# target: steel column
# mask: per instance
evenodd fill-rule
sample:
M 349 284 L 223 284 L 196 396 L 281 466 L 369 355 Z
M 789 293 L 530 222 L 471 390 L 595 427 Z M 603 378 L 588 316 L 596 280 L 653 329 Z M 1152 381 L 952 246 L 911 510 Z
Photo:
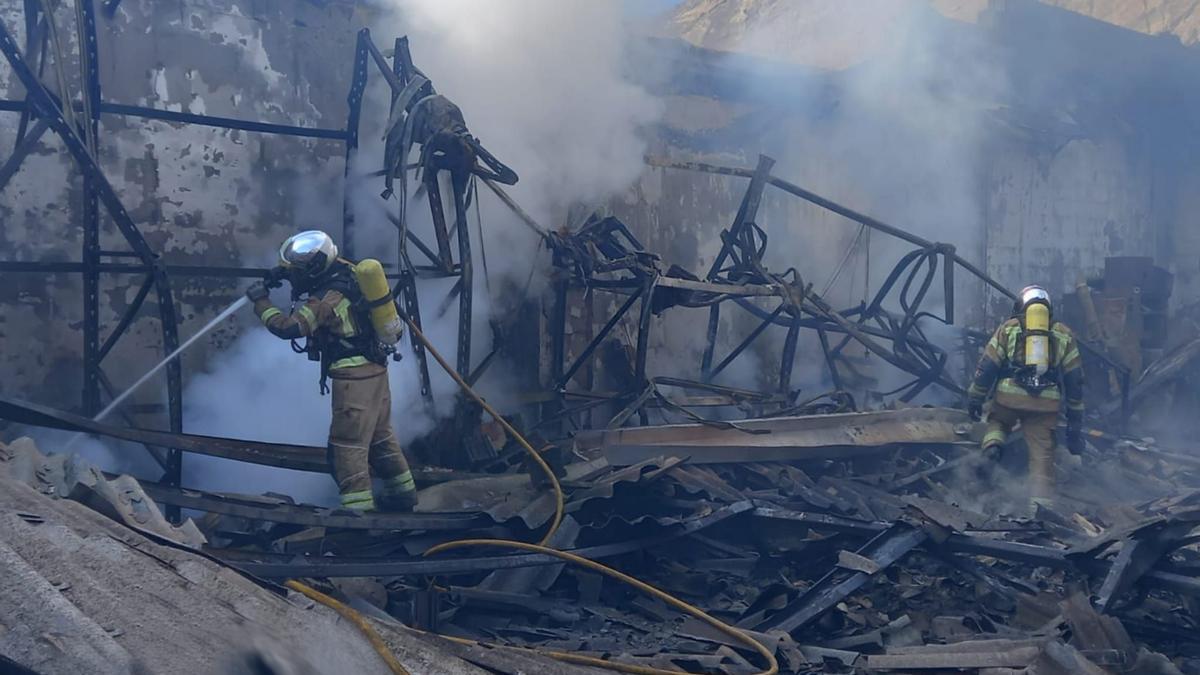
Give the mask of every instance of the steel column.
M 357 251 L 354 228 L 353 191 L 352 179 L 354 163 L 358 146 L 358 137 L 363 97 L 368 78 L 368 49 L 369 31 L 365 28 L 358 32 L 351 86 L 347 97 L 348 115 L 344 138 L 346 143 L 343 190 L 343 230 L 342 237 L 343 251 L 347 257 L 354 259 Z
M 100 411 L 100 392 L 99 371 L 101 358 L 99 340 L 99 312 L 100 214 L 94 174 L 85 171 L 83 179 L 83 242 L 82 259 L 84 267 L 83 280 L 84 297 L 83 308 L 83 409 L 87 415 L 94 415 Z M 96 163 L 99 159 L 98 128 L 101 94 L 98 67 L 98 54 L 93 0 L 77 0 L 83 18 L 81 56 L 84 77 L 83 94 L 87 100 L 86 137 L 87 149 Z

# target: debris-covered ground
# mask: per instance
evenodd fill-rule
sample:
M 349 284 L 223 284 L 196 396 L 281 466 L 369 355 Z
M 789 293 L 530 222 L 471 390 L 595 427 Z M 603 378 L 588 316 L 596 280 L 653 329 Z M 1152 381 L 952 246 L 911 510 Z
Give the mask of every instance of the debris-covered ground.
M 743 430 L 684 425 L 581 435 L 577 447 L 558 450 L 566 517 L 550 544 L 622 570 L 745 631 L 774 651 L 782 672 L 977 670 L 983 672 L 1200 672 L 1195 603 L 1200 594 L 1200 556 L 1191 533 L 1200 522 L 1200 463 L 1145 443 L 1096 437 L 1080 461 L 1061 453 L 1062 499 L 1031 514 L 1023 493 L 1021 443 L 1012 444 L 999 467 L 979 461 L 968 418 L 955 410 L 919 409 L 750 422 Z M 146 485 L 159 500 L 215 511 L 197 521 L 209 560 L 177 550 L 200 537 L 189 525 L 173 529 L 133 480 L 106 482 L 78 463 L 43 457 L 24 440 L 4 449 L 3 472 L 45 493 L 71 497 L 176 544 L 170 550 L 76 506 L 50 501 L 6 480 L 5 518 L 11 521 L 6 579 L 33 593 L 13 565 L 32 566 L 48 594 L 82 607 L 78 592 L 101 603 L 111 585 L 140 584 L 144 593 L 107 598 L 126 611 L 92 619 L 102 643 L 124 645 L 120 634 L 154 637 L 156 611 L 187 612 L 202 628 L 211 603 L 211 621 L 264 622 L 300 645 L 308 639 L 219 599 L 226 584 L 306 627 L 313 620 L 233 570 L 269 579 L 302 578 L 365 611 L 447 635 L 692 672 L 758 673 L 761 660 L 736 641 L 698 620 L 598 573 L 534 554 L 475 547 L 424 558 L 421 553 L 436 543 L 469 537 L 536 541 L 554 514 L 553 494 L 534 472 L 485 475 L 422 471 L 419 514 L 359 516 L 263 498 L 223 496 Z M 34 551 L 49 531 L 62 531 L 54 546 L 91 550 L 99 537 L 115 538 L 120 568 L 138 569 L 124 558 L 155 559 L 154 569 L 175 568 L 170 581 L 137 572 L 100 581 L 82 581 L 99 554 L 60 558 Z M 5 653 L 46 654 L 54 632 L 43 616 L 4 633 Z M 486 664 L 492 672 L 550 672 L 519 661 Z M 746 443 L 736 457 L 726 448 L 740 434 Z M 317 649 L 321 658 L 353 657 Z M 325 673 L 315 655 L 298 652 Z

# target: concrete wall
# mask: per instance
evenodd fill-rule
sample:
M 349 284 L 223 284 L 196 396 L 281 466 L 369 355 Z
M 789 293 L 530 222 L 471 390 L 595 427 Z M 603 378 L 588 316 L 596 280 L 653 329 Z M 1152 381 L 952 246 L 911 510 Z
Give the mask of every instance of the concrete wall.
M 1027 133 L 1028 126 L 1054 129 L 1064 114 L 1042 94 L 1059 89 L 1076 120 L 1106 104 L 1086 97 L 1093 94 L 1124 103 L 1153 85 L 1160 64 L 1194 58 L 1139 34 L 1113 36 L 1085 20 L 1056 15 L 1059 47 L 1113 39 L 1123 46 L 1122 90 L 1094 89 L 1091 66 L 1061 54 L 1030 56 L 1041 64 L 1062 63 L 1060 80 L 1048 83 L 1017 69 L 1014 76 L 1030 85 L 997 106 L 1022 110 L 1019 124 L 997 112 L 977 191 L 977 225 L 961 233 L 960 251 L 1013 287 L 1035 278 L 1063 291 L 1082 273 L 1098 271 L 1105 255 L 1155 255 L 1179 272 L 1181 294 L 1200 291 L 1200 240 L 1190 232 L 1199 168 L 1169 151 L 1171 144 L 1122 130 L 1140 119 L 1137 108 L 1117 107 L 1126 119 L 1107 125 L 1086 118 L 1067 133 Z M 351 0 L 318 3 L 245 0 L 124 0 L 114 21 L 101 20 L 101 65 L 106 100 L 307 126 L 343 127 L 355 31 L 370 20 Z M 168 263 L 261 265 L 274 243 L 296 228 L 340 222 L 343 161 L 340 144 L 106 117 L 100 142 L 103 166 L 149 240 Z M 882 196 L 855 165 L 821 145 L 819 122 L 839 105 L 838 76 L 672 47 L 658 57 L 670 66 L 645 84 L 665 98 L 665 120 L 651 133 L 650 153 L 752 167 L 759 151 L 781 159 L 776 174 L 933 239 L 957 225 L 904 219 L 928 196 L 904 191 Z M 3 274 L 0 284 L 0 392 L 69 407 L 79 402 L 80 280 L 76 275 Z M 665 169 L 648 169 L 632 189 L 609 205 L 654 252 L 699 274 L 707 270 L 719 246 L 718 233 L 730 224 L 747 181 Z M 79 260 L 79 179 L 57 142 L 48 136 L 0 198 L 0 246 L 7 260 Z M 772 236 L 768 262 L 776 271 L 796 265 L 804 279 L 822 291 L 857 233 L 856 225 L 773 190 L 768 192 L 758 221 Z M 655 321 L 651 373 L 695 374 L 707 312 L 675 309 Z M 829 296 L 835 305 L 851 305 L 873 288 L 907 246 L 892 247 L 873 237 L 869 271 L 864 248 L 851 257 Z M 159 341 L 155 307 L 151 301 L 112 358 L 111 376 L 120 389 L 150 362 Z M 174 280 L 186 336 L 236 297 L 239 286 L 231 281 Z M 783 329 L 775 330 L 730 381 L 736 385 L 769 385 Z M 140 278 L 105 276 L 102 334 L 106 334 L 135 292 Z M 981 328 L 995 320 L 999 305 L 986 312 L 981 288 L 960 288 L 959 313 Z M 795 378 L 806 386 L 819 387 L 823 372 L 812 344 L 802 344 Z M 184 378 L 237 333 L 233 324 L 187 357 Z M 968 29 L 1001 39 L 1024 24 L 996 19 Z M 20 0 L 0 0 L 0 17 L 10 29 L 20 29 Z M 17 115 L 0 112 L 0 148 L 11 148 Z M 746 321 L 730 320 L 721 327 L 726 349 L 748 330 Z M 0 67 L 0 98 L 20 98 L 9 71 Z M 59 12 L 67 52 L 73 53 L 70 12 Z M 103 248 L 119 248 L 120 236 L 106 222 Z M 1167 118 L 1161 126 L 1176 134 L 1184 122 Z M 598 323 L 618 303 L 597 305 Z M 569 344 L 577 351 L 586 342 L 580 329 Z M 749 74 L 766 87 L 744 87 Z M 794 93 L 825 92 L 798 100 Z M 142 401 L 157 403 L 153 390 Z
M 126 0 L 112 20 L 99 19 L 100 65 L 103 95 L 105 101 L 310 127 L 344 128 L 355 32 L 361 23 L 352 2 L 264 2 L 237 0 Z M 168 264 L 261 265 L 268 258 L 270 245 L 298 226 L 329 226 L 340 221 L 344 144 L 107 116 L 102 117 L 99 150 L 104 170 L 150 244 Z M 0 286 L 0 392 L 65 405 L 77 404 L 81 384 L 79 366 L 82 283 L 79 275 L 5 274 Z M 8 260 L 80 260 L 80 177 L 53 134 L 48 134 L 0 196 L 0 249 Z M 122 389 L 145 367 L 160 341 L 157 308 L 151 299 L 107 362 L 111 379 Z M 181 319 L 180 333 L 186 337 L 238 296 L 239 282 L 172 279 Z M 140 277 L 104 275 L 102 281 L 102 340 L 136 293 Z M 65 53 L 75 54 L 74 12 L 67 7 L 56 18 Z M 0 18 L 10 30 L 23 33 L 21 1 L 5 0 L 0 3 Z M 232 336 L 231 328 L 219 331 L 187 356 L 186 368 L 203 363 L 208 346 L 220 346 Z M 19 118 L 15 113 L 0 113 L 0 148 L 11 148 Z M 0 69 L 0 98 L 22 98 L 21 88 L 7 66 Z M 107 250 L 129 249 L 106 216 L 101 247 Z M 73 58 L 66 65 L 69 78 L 78 72 Z M 160 396 L 149 390 L 147 403 Z
M 1040 283 L 1058 293 L 1073 288 L 1078 278 L 1100 276 L 1107 256 L 1155 256 L 1159 223 L 1154 204 L 1155 186 L 1154 174 L 1118 143 L 1103 139 L 1071 140 L 1054 149 L 1015 145 L 994 153 L 987 185 L 986 257 L 988 273 L 1007 286 L 1016 289 L 1031 283 Z

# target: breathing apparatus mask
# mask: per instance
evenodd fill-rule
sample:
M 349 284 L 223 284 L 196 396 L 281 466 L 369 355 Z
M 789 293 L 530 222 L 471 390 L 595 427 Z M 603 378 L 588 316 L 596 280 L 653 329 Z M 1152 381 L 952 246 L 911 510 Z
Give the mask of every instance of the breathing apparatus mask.
M 318 282 L 334 263 L 338 255 L 338 249 L 329 235 L 319 230 L 308 230 L 289 237 L 281 246 L 279 253 L 279 265 L 268 274 L 267 284 L 280 285 L 284 278 L 290 283 L 294 298 L 315 288 Z

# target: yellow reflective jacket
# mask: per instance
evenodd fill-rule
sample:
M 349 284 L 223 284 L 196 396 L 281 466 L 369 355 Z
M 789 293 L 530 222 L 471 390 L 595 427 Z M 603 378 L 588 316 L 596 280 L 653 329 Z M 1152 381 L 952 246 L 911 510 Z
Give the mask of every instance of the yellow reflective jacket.
M 995 385 L 996 403 L 1016 410 L 1056 411 L 1063 395 L 1057 383 L 1039 391 L 1031 391 L 1022 386 L 1013 375 L 1025 365 L 1023 331 L 1020 320 L 1014 317 L 1007 320 L 999 326 L 986 345 L 969 392 L 971 398 L 984 399 Z M 1068 410 L 1083 412 L 1082 361 L 1077 341 L 1070 329 L 1060 322 L 1054 322 L 1051 327 L 1052 343 L 1050 367 L 1058 372 L 1066 395 Z
M 351 301 L 337 290 L 328 290 L 318 297 L 310 297 L 289 316 L 265 299 L 258 300 L 255 304 L 255 312 L 270 332 L 283 339 L 293 339 L 313 336 L 323 332 L 326 339 L 337 340 L 354 337 L 360 334 L 360 328 L 351 306 Z M 360 354 L 341 358 L 329 365 L 330 372 L 372 363 L 366 356 Z

